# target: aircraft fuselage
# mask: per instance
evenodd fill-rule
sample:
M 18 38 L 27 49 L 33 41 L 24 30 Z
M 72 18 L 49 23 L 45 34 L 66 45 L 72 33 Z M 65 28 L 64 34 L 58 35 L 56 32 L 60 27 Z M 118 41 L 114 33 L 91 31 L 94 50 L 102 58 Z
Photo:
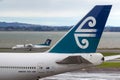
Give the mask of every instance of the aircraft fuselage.
M 0 80 L 36 80 L 36 79 L 44 77 L 53 75 L 61 73 L 70 71 L 79 69 L 85 67 L 101 64 L 104 61 L 100 60 L 104 57 L 100 54 L 93 54 L 95 53 L 88 54 L 82 53 L 84 54 L 56 54 L 52 53 L 54 54 L 44 53 L 33 53 L 29 54 L 23 53 L 15 53 L 17 54 L 11 53 L 1 53 L 0 56 Z M 89 60 L 90 64 L 86 63 L 72 64 L 73 63 L 66 64 L 64 64 L 60 63 L 62 64 L 56 63 L 64 59 L 69 56 L 80 56 L 87 60 Z

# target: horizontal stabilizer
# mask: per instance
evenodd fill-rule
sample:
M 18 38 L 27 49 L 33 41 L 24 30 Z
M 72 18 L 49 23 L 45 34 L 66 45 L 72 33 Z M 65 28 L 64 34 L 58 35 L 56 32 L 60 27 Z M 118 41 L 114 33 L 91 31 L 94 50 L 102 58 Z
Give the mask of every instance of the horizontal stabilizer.
M 108 56 L 104 57 L 104 60 L 105 62 L 108 61 L 120 58 L 120 55 L 116 55 L 112 56 Z
M 60 61 L 55 62 L 57 63 L 60 64 L 78 64 L 87 63 L 91 63 L 89 61 L 80 56 L 70 56 Z

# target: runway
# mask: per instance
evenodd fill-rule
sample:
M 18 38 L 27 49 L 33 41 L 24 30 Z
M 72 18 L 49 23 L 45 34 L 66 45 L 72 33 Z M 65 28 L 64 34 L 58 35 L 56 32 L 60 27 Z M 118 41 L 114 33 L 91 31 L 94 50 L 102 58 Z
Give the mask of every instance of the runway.
M 66 73 L 57 75 L 45 78 L 39 80 L 120 80 L 120 72 L 108 72 L 110 73 L 107 72 L 101 73 L 97 72 L 99 73 L 96 73 L 92 72 L 94 73 L 88 72 L 68 72 Z
M 3 52 L 9 52 L 18 53 L 16 52 L 29 53 L 40 52 L 44 52 L 50 49 L 51 48 L 47 48 L 37 49 L 32 49 L 31 51 L 27 50 L 22 50 L 24 49 L 19 50 L 21 49 L 17 50 L 13 50 L 12 48 L 0 48 L 0 53 Z M 105 52 L 116 53 L 120 53 L 120 49 L 119 48 L 117 49 L 111 48 L 107 48 L 105 49 L 97 49 L 96 53 L 97 52 L 102 52 L 100 53 Z

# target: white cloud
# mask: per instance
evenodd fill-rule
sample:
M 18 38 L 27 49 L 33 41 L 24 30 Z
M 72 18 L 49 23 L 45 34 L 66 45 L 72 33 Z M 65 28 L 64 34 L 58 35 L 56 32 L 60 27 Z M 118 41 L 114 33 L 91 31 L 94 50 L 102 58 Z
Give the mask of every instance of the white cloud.
M 120 18 L 117 16 L 120 16 L 120 9 L 119 11 L 120 4 L 119 6 L 120 1 L 118 0 L 2 0 L 2 1 L 0 0 L 1 1 L 0 4 L 0 12 L 1 10 L 0 15 L 2 17 L 72 17 L 70 18 L 75 17 L 81 17 L 85 15 L 89 10 L 96 5 L 108 4 L 112 4 L 113 6 L 112 10 L 110 14 L 110 19 L 113 19 L 113 22 L 116 18 L 116 20 L 120 20 Z
M 59 17 L 63 16 L 67 17 L 76 16 L 80 15 L 82 12 L 82 14 L 87 11 L 91 9 L 94 5 L 99 4 L 113 4 L 115 8 L 114 8 L 116 11 L 119 10 L 119 3 L 120 1 L 119 0 L 113 1 L 115 0 L 4 0 L 0 5 L 0 11 L 3 13 L 0 13 L 0 16 L 4 15 L 5 16 L 11 16 L 9 15 L 14 16 L 27 16 L 31 17 L 30 16 L 34 17 L 39 16 L 39 17 L 46 16 L 52 17 L 56 16 Z

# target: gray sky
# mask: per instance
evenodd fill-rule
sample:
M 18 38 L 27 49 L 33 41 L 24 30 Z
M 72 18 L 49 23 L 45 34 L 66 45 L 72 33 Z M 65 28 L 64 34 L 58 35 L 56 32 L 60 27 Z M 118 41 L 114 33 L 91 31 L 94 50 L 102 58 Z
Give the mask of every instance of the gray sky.
M 120 26 L 120 8 L 120 0 L 0 0 L 0 21 L 13 22 L 20 22 L 36 24 L 51 25 L 73 25 L 77 23 L 77 21 L 78 21 L 88 12 L 96 5 L 111 4 L 113 5 L 108 21 L 106 25 L 119 26 Z

